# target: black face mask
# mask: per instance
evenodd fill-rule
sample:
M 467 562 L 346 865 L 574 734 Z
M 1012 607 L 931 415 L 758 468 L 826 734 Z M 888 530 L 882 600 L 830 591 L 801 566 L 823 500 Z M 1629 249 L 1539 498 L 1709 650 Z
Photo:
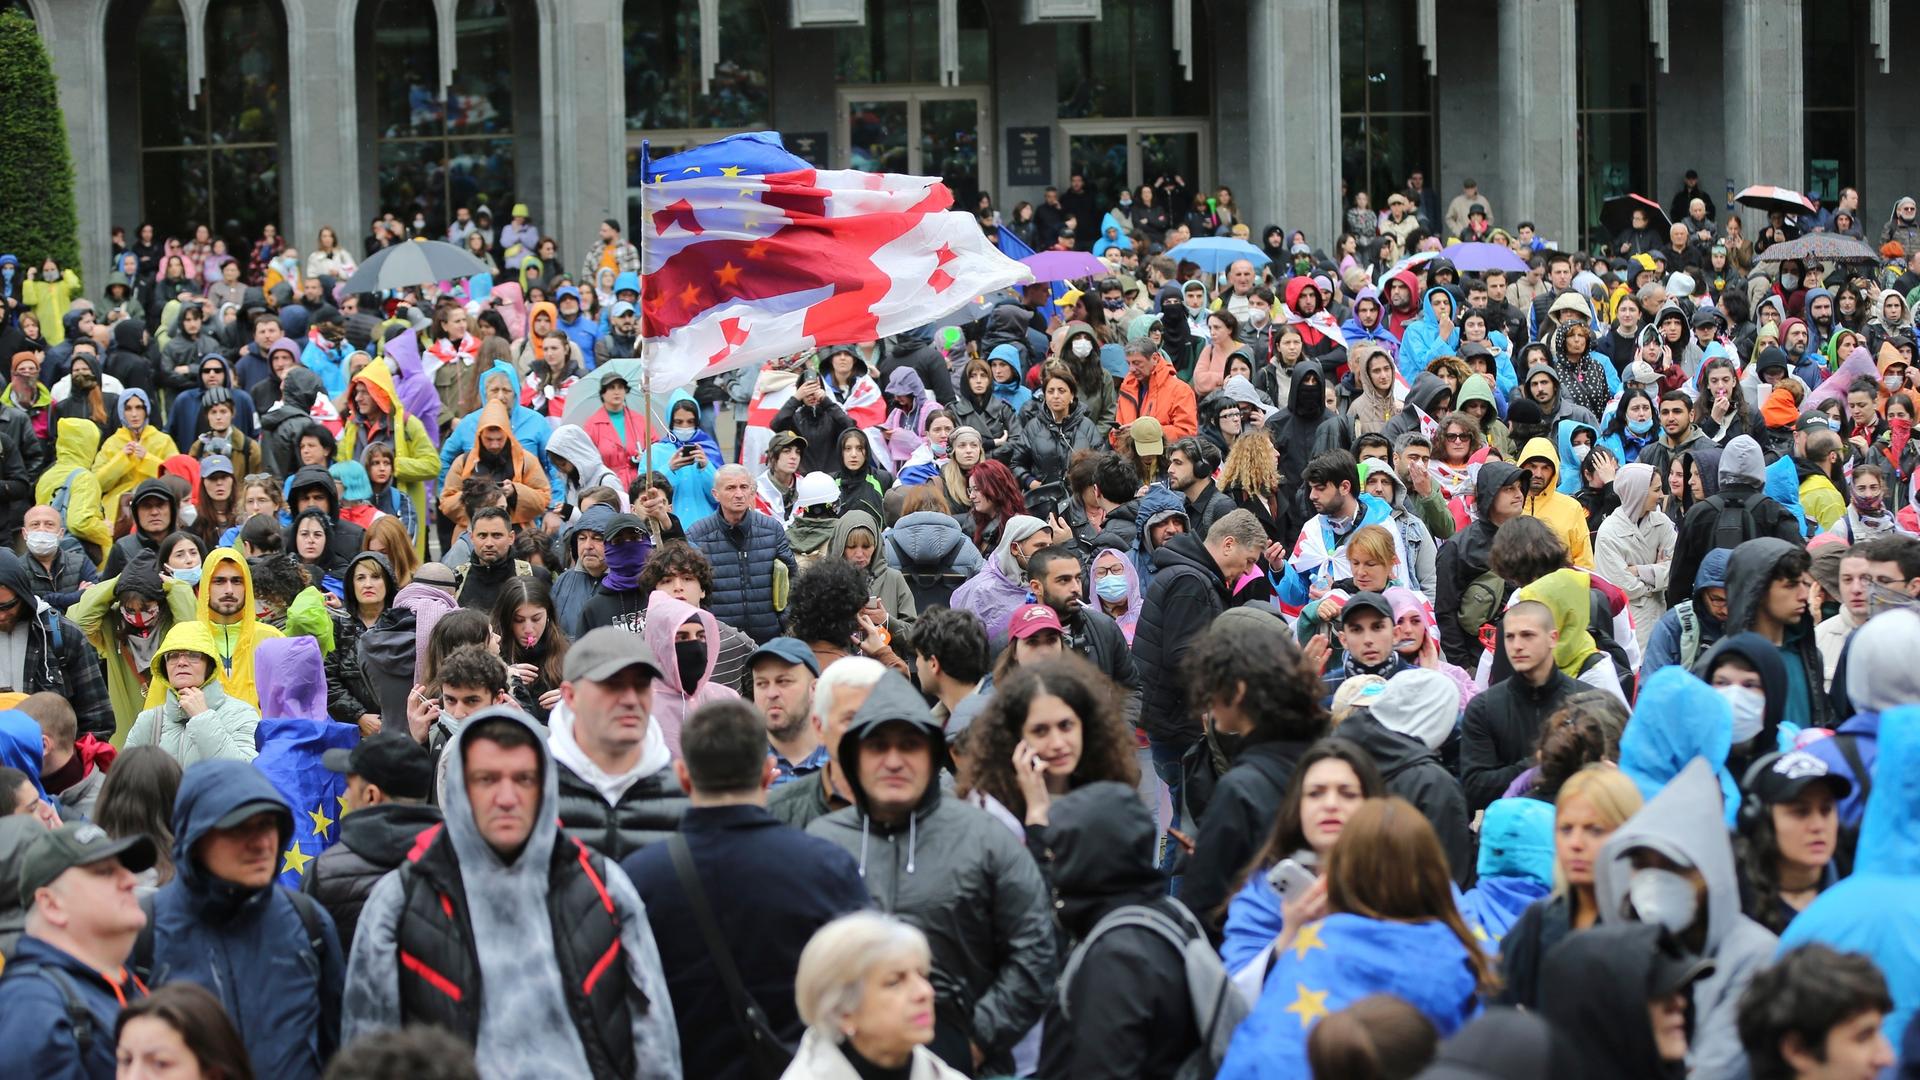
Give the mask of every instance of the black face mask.
M 684 693 L 691 693 L 706 673 L 707 657 L 707 642 L 699 640 L 677 641 L 675 645 L 676 662 L 680 677 L 681 688 Z

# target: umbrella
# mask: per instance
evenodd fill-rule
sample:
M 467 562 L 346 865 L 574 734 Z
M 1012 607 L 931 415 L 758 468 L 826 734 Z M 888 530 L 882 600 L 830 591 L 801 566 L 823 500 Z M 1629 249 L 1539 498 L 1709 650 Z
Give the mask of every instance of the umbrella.
M 585 426 L 588 419 L 600 408 L 600 384 L 605 379 L 617 376 L 626 380 L 630 389 L 627 400 L 628 423 L 635 423 L 642 409 L 644 361 L 637 358 L 621 358 L 607 361 L 581 377 L 568 388 L 561 423 Z M 652 431 L 656 439 L 668 429 L 668 409 L 671 393 L 657 392 L 652 395 Z
M 1501 270 L 1525 274 L 1529 268 L 1527 262 L 1504 245 L 1492 243 L 1460 243 L 1447 248 L 1438 254 L 1453 263 L 1458 270 L 1465 272 L 1482 272 Z
M 1775 212 L 1791 215 L 1818 213 L 1817 209 L 1808 197 L 1797 191 L 1781 187 L 1762 185 L 1756 185 L 1745 188 L 1735 196 L 1737 202 L 1748 207 L 1770 213 Z
M 1260 248 L 1249 242 L 1230 237 L 1204 237 L 1188 240 L 1164 253 L 1176 262 L 1192 261 L 1207 273 L 1220 273 L 1237 260 L 1246 259 L 1252 262 L 1256 269 L 1271 262 L 1270 257 Z
M 392 245 L 375 254 L 360 265 L 344 286 L 348 294 L 377 293 L 442 281 L 466 279 L 486 272 L 486 266 L 457 246 L 446 242 L 429 240 Z
M 1609 235 L 1616 235 L 1630 227 L 1632 210 L 1639 209 L 1647 214 L 1650 226 L 1664 231 L 1670 228 L 1671 222 L 1665 211 L 1658 202 L 1639 194 L 1630 193 L 1606 199 L 1601 210 L 1601 225 Z
M 1106 263 L 1089 253 L 1077 251 L 1044 251 L 1018 260 L 1029 268 L 1035 281 L 1042 282 L 1064 281 L 1089 277 L 1103 277 L 1113 273 Z
M 1844 233 L 1819 232 L 1805 235 L 1790 241 L 1773 244 L 1755 258 L 1756 262 L 1778 263 L 1793 260 L 1804 262 L 1880 262 L 1881 258 L 1878 253 L 1862 241 Z
M 1381 276 L 1378 285 L 1384 288 L 1386 282 L 1391 279 L 1393 275 L 1403 270 L 1417 269 L 1432 260 L 1441 256 L 1441 252 L 1429 250 L 1418 252 L 1401 260 L 1386 270 Z

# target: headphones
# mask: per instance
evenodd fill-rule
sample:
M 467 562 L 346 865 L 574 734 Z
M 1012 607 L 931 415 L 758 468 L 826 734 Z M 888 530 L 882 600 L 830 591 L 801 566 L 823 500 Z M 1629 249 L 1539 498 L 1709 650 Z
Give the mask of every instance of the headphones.
M 1737 812 L 1737 830 L 1742 835 L 1751 836 L 1761 823 L 1770 808 L 1755 795 L 1754 787 L 1759 777 L 1765 770 L 1770 768 L 1784 756 L 1783 752 L 1775 751 L 1760 756 L 1744 772 L 1739 785 L 1742 800 Z

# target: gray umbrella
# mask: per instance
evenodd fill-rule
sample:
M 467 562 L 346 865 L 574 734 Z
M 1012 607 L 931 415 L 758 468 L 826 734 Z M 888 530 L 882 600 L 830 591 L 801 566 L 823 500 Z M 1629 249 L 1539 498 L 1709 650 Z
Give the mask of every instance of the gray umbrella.
M 471 255 L 455 245 L 440 241 L 425 240 L 395 244 L 384 249 L 363 262 L 343 286 L 348 294 L 376 293 L 446 281 L 460 280 L 487 272 L 487 267 Z
M 1817 232 L 1807 234 L 1790 241 L 1773 244 L 1755 258 L 1756 263 L 1776 263 L 1791 260 L 1806 262 L 1880 262 L 1882 257 L 1862 241 L 1846 234 L 1829 232 Z

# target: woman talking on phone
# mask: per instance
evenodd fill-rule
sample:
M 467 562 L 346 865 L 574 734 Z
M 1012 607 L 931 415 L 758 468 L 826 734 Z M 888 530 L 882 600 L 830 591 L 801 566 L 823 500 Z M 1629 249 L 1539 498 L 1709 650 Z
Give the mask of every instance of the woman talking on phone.
M 1349 817 L 1365 799 L 1383 796 L 1384 782 L 1370 756 L 1353 743 L 1332 736 L 1312 744 L 1299 761 L 1267 841 L 1246 870 L 1245 881 L 1228 904 L 1221 954 L 1228 971 L 1255 997 L 1269 965 L 1273 946 L 1284 929 L 1283 902 L 1299 902 L 1296 892 L 1314 879 Z M 1303 919 L 1324 914 L 1324 902 L 1316 913 L 1300 908 Z M 1242 980 L 1242 972 L 1255 972 Z

